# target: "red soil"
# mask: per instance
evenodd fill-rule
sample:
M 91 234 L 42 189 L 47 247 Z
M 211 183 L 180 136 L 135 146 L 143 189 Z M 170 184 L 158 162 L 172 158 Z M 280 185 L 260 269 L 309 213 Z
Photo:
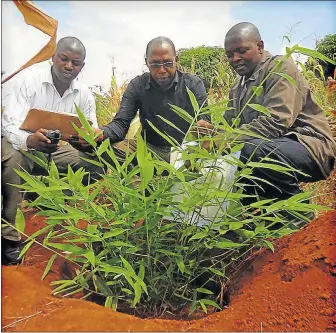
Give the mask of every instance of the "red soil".
M 228 308 L 201 319 L 188 321 L 176 320 L 142 319 L 108 309 L 84 300 L 59 298 L 51 296 L 50 282 L 62 275 L 72 274 L 62 259 L 54 263 L 52 272 L 48 274 L 45 280 L 41 281 L 42 273 L 50 254 L 40 246 L 32 246 L 21 266 L 2 267 L 2 331 L 9 331 L 165 331 L 313 331 L 336 331 L 335 295 L 336 255 L 335 245 L 336 211 L 332 211 L 322 215 L 312 223 L 293 235 L 287 236 L 275 242 L 275 254 L 263 249 L 254 254 L 251 268 L 238 278 L 237 290 L 231 296 L 231 302 Z M 26 224 L 29 235 L 43 226 L 43 218 L 35 217 L 30 212 L 27 216 Z

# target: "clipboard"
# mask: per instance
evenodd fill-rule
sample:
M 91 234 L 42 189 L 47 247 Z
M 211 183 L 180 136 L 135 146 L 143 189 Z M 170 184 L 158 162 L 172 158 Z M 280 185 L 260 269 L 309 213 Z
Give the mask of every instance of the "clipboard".
M 79 135 L 75 129 L 72 124 L 72 122 L 80 128 L 82 127 L 81 123 L 78 116 L 73 114 L 62 113 L 37 109 L 32 109 L 28 111 L 26 118 L 20 127 L 20 129 L 32 132 L 36 132 L 38 129 L 43 128 L 49 130 L 59 130 L 61 133 L 61 139 L 67 141 L 70 137 L 70 135 Z M 89 120 L 90 126 L 93 123 Z

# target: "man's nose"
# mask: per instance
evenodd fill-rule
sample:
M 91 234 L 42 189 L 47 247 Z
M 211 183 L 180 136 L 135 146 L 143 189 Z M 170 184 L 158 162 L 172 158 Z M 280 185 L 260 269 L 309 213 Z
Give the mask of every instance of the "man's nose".
M 69 61 L 65 64 L 65 68 L 70 71 L 73 70 L 73 66 L 71 61 Z
M 164 66 L 165 65 L 161 65 L 159 68 L 159 73 L 165 73 L 166 71 L 166 70 Z
M 241 61 L 241 57 L 239 53 L 235 52 L 233 55 L 233 61 L 234 63 L 239 61 L 240 59 Z

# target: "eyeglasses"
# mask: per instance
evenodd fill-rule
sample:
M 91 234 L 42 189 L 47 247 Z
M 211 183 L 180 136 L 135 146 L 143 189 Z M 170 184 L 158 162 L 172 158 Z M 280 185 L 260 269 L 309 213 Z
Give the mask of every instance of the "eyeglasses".
M 154 69 L 158 69 L 162 66 L 166 69 L 168 69 L 173 68 L 174 62 L 172 61 L 168 61 L 170 62 L 161 63 L 163 64 L 157 63 L 148 64 L 148 66 Z

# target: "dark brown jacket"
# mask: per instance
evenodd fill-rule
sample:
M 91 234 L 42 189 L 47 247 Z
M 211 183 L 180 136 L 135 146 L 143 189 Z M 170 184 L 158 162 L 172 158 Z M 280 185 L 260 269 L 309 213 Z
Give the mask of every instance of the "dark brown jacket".
M 287 79 L 277 74 L 273 74 L 263 83 L 263 91 L 259 97 L 254 96 L 250 103 L 259 104 L 267 108 L 271 112 L 271 117 L 247 107 L 242 114 L 239 128 L 246 129 L 270 139 L 293 134 L 298 138 L 299 142 L 305 146 L 318 164 L 324 177 L 327 178 L 332 170 L 336 154 L 336 145 L 330 128 L 325 115 L 313 97 L 306 81 L 300 73 L 292 60 L 285 59 L 281 68 L 277 72 L 289 74 L 296 82 L 296 87 L 291 84 Z M 225 112 L 224 118 L 231 124 L 232 118 L 236 117 L 253 93 L 252 86 L 258 86 L 265 78 L 272 69 L 276 66 L 276 62 L 285 58 L 284 56 L 272 56 L 269 52 L 265 51 L 259 64 L 250 78 L 244 83 L 242 78 L 230 89 L 230 100 L 229 104 L 233 109 Z M 251 139 L 251 137 L 245 136 L 240 138 L 246 140 Z

